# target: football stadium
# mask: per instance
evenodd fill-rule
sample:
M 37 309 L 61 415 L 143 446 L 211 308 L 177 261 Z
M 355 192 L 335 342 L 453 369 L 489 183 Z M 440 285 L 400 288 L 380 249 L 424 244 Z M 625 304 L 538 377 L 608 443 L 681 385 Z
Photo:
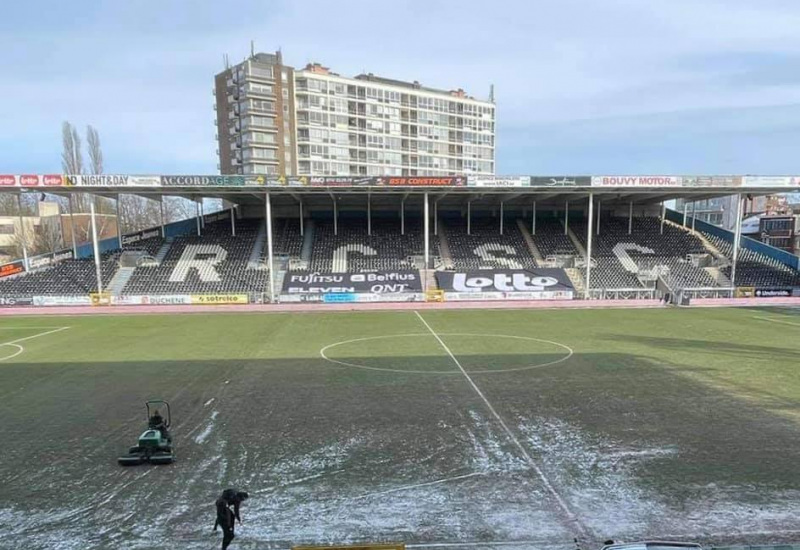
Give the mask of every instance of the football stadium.
M 222 536 L 212 531 L 215 499 L 226 486 L 247 491 L 234 545 L 249 549 L 352 545 L 418 548 L 598 548 L 608 541 L 681 541 L 715 547 L 791 544 L 800 540 L 800 376 L 800 264 L 797 256 L 740 235 L 742 214 L 750 197 L 800 190 L 800 178 L 768 176 L 585 176 L 333 177 L 3 175 L 0 193 L 92 194 L 113 199 L 122 191 L 159 201 L 166 195 L 196 200 L 197 216 L 190 219 L 80 243 L 44 256 L 27 256 L 0 267 L 0 387 L 5 447 L 0 457 L 0 524 L 4 537 L 25 548 L 212 548 Z M 727 195 L 737 196 L 737 226 L 730 232 L 694 218 L 690 202 Z M 223 199 L 224 209 L 204 214 L 202 199 Z M 667 207 L 674 198 L 689 202 L 680 212 Z

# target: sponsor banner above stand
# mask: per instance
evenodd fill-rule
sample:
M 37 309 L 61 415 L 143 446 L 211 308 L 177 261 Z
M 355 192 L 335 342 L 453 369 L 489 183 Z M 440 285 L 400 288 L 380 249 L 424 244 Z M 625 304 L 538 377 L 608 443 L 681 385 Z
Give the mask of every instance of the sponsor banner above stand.
M 464 186 L 466 177 L 460 176 L 432 177 L 427 176 L 417 177 L 390 177 L 377 177 L 375 185 L 395 186 L 404 187 L 426 187 L 449 186 Z
M 532 187 L 547 187 L 551 188 L 556 187 L 587 187 L 592 185 L 592 178 L 588 176 L 552 176 L 548 177 L 530 177 Z
M 135 175 L 111 175 L 102 174 L 98 175 L 63 175 L 64 185 L 74 187 L 158 187 L 161 183 L 161 176 Z
M 451 271 L 436 272 L 436 278 L 438 286 L 447 293 L 501 293 L 505 294 L 522 293 L 533 295 L 540 293 L 561 293 L 568 294 L 571 299 L 574 289 L 564 269 L 556 268 L 539 268 L 532 270 L 497 270 Z
M 682 176 L 681 178 L 683 186 L 690 187 L 738 187 L 742 185 L 742 177 L 738 176 Z
M 283 281 L 282 294 L 363 294 L 418 293 L 422 292 L 422 284 L 419 270 L 398 270 L 366 273 L 323 273 L 304 271 L 287 272 Z
M 249 304 L 248 294 L 203 294 L 201 295 L 191 295 L 190 298 L 191 304 L 202 304 L 206 305 L 213 304 Z
M 372 186 L 377 185 L 376 181 L 377 177 L 361 176 L 327 176 L 323 177 L 311 176 L 308 179 L 311 186 L 317 187 L 340 186 L 348 187 L 349 186 L 355 187 L 366 186 Z
M 0 187 L 19 187 L 60 186 L 65 185 L 64 178 L 60 175 L 0 175 Z
M 122 235 L 122 245 L 125 246 L 131 245 L 147 239 L 159 237 L 162 235 L 160 229 L 150 229 L 130 234 Z
M 746 176 L 742 178 L 742 185 L 746 187 L 792 187 L 790 186 L 800 187 L 800 177 L 796 176 Z
M 29 258 L 28 263 L 28 268 L 31 270 L 53 265 L 65 260 L 73 259 L 73 250 L 65 250 L 56 253 L 37 256 Z
M 240 187 L 245 185 L 245 177 L 236 175 L 176 175 L 172 176 L 161 176 L 161 185 L 169 187 Z
M 527 176 L 512 176 L 508 177 L 496 176 L 467 176 L 467 185 L 474 187 L 529 187 L 531 184 L 531 177 Z
M 230 210 L 223 210 L 214 213 L 205 215 L 203 218 L 205 222 L 209 223 L 217 221 L 229 219 L 231 214 Z
M 16 261 L 0 265 L 0 278 L 3 278 L 22 273 L 25 271 L 24 262 L 21 260 Z
M 591 186 L 608 187 L 680 187 L 683 179 L 679 176 L 652 175 L 654 176 L 592 176 L 591 181 Z

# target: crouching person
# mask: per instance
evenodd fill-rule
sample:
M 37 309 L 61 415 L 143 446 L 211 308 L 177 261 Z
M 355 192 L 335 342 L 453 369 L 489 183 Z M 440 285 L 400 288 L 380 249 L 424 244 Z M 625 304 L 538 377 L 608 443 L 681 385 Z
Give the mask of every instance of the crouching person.
M 222 528 L 223 534 L 222 550 L 226 550 L 235 537 L 235 522 L 238 521 L 241 525 L 240 507 L 242 502 L 248 498 L 248 493 L 231 489 L 226 489 L 216 501 L 216 518 L 214 528 L 215 532 L 218 526 Z

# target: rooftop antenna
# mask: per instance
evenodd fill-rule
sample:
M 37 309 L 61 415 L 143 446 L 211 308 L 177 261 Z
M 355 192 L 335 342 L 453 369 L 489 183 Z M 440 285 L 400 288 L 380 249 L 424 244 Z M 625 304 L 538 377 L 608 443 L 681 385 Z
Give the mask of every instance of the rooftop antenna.
M 493 102 L 494 104 L 495 99 L 494 88 L 494 84 L 491 84 L 490 87 L 489 101 Z

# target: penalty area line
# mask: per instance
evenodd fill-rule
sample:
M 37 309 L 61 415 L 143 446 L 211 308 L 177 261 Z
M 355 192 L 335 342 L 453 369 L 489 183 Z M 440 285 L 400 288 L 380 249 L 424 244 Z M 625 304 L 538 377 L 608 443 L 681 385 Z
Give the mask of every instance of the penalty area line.
M 757 320 L 761 320 L 770 322 L 798 327 L 800 327 L 800 323 L 796 323 L 779 319 L 770 318 L 766 317 L 754 316 L 752 318 Z
M 575 525 L 581 535 L 585 537 L 589 534 L 588 530 L 579 520 L 555 488 L 544 472 L 538 465 L 508 426 L 482 391 L 470 376 L 450 349 L 417 310 L 413 310 L 416 315 L 451 358 L 467 381 L 506 433 L 510 440 L 518 449 L 526 461 L 541 480 L 545 488 L 549 492 L 569 521 Z

